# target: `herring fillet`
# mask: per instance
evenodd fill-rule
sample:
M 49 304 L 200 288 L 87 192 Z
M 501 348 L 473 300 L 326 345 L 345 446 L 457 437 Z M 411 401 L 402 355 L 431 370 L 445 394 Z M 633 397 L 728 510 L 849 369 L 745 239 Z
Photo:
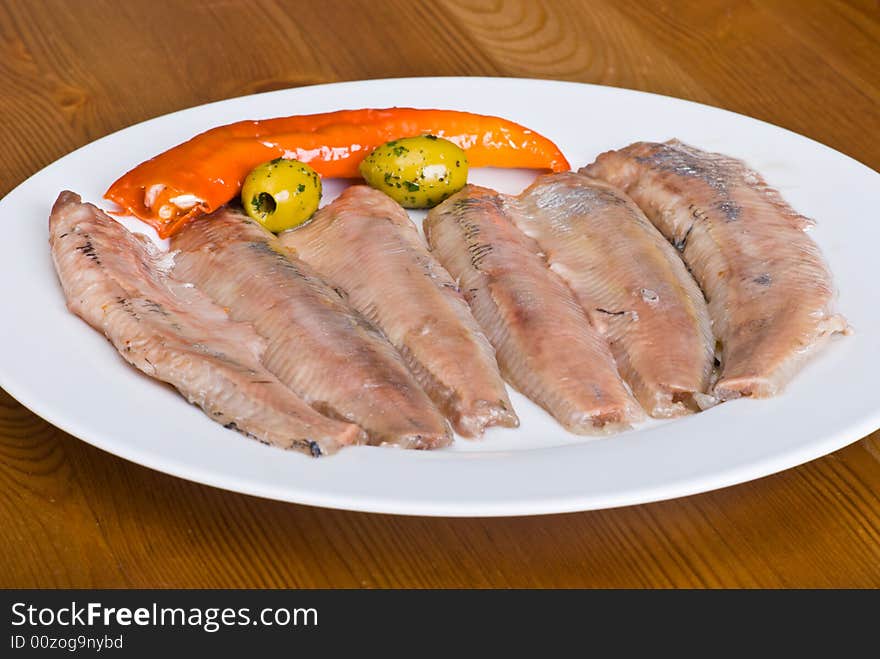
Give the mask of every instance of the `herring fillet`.
M 721 154 L 705 152 L 672 139 L 665 143 L 638 142 L 618 151 L 603 153 L 594 163 L 580 170 L 624 189 L 682 255 L 706 295 L 715 336 L 720 341 L 722 368 L 713 392 L 721 400 L 745 396 L 768 397 L 780 392 L 808 355 L 824 343 L 833 333 L 847 331 L 846 319 L 832 311 L 835 293 L 831 275 L 817 246 L 804 232 L 813 222 L 797 213 L 744 162 Z
M 663 418 L 677 416 L 699 409 L 695 399 L 708 390 L 714 361 L 714 341 L 707 307 L 701 290 L 688 272 L 679 255 L 628 197 L 608 184 L 573 172 L 543 175 L 510 203 L 516 211 L 509 214 L 518 228 L 536 241 L 551 269 L 565 280 L 593 323 L 608 340 L 621 375 L 628 382 L 640 404 L 651 416 Z
M 534 242 L 515 227 L 508 215 L 503 196 L 489 189 L 470 185 L 430 211 L 424 222 L 425 233 L 433 253 L 459 284 L 477 320 L 494 346 L 502 373 L 511 384 L 549 412 L 569 431 L 582 434 L 594 434 L 625 428 L 643 416 L 641 410 L 621 380 L 606 341 L 593 327 L 565 283 L 547 267 Z
M 66 190 L 59 195 L 49 218 L 49 237 L 52 256 L 70 311 L 104 334 L 125 360 L 148 375 L 172 385 L 193 404 L 199 405 L 212 420 L 274 446 L 298 449 L 315 456 L 331 453 L 340 447 L 361 442 L 364 434 L 357 426 L 323 417 L 294 395 L 259 363 L 264 344 L 249 325 L 231 321 L 223 311 L 199 293 L 168 277 L 160 255 L 147 240 L 133 233 L 92 205 L 82 203 L 79 196 Z
M 377 330 L 351 308 L 309 266 L 281 244 L 276 237 L 241 212 L 226 207 L 190 223 L 172 238 L 175 276 L 192 283 L 229 311 L 231 318 L 250 322 L 267 343 L 263 365 L 322 414 L 355 423 L 368 432 L 372 444 L 386 444 L 409 448 L 436 448 L 452 442 L 447 423 L 409 372 L 401 357 Z
M 496 425 L 514 427 L 518 424 L 497 366 L 493 348 L 474 319 L 466 302 L 449 275 L 429 252 L 405 210 L 385 194 L 366 186 L 351 186 L 334 202 L 318 211 L 310 223 L 279 235 L 281 242 L 317 270 L 321 277 L 344 294 L 346 301 L 379 328 L 404 357 L 420 384 L 463 437 L 481 436 L 486 427 Z

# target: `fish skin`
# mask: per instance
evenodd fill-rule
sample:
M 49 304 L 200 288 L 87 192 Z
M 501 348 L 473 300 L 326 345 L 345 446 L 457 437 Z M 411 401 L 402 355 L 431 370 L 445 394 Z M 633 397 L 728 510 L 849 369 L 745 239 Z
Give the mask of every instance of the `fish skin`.
M 227 310 L 232 318 L 250 322 L 268 344 L 262 360 L 266 368 L 322 414 L 355 423 L 367 431 L 372 444 L 424 449 L 446 446 L 453 440 L 447 423 L 411 375 L 399 354 L 372 325 L 348 306 L 305 262 L 299 259 L 272 234 L 240 212 L 226 207 L 193 221 L 173 237 L 171 244 L 175 254 L 174 274 L 194 284 Z
M 496 363 L 494 350 L 474 319 L 466 302 L 451 277 L 430 253 L 405 210 L 385 194 L 368 186 L 351 186 L 331 204 L 319 210 L 309 223 L 279 235 L 280 242 L 317 270 L 320 276 L 337 290 L 342 291 L 347 302 L 382 331 L 403 356 L 417 380 L 462 436 L 479 437 L 488 426 L 516 427 L 518 423 Z
M 134 234 L 91 204 L 83 204 L 79 196 L 66 190 L 59 195 L 49 218 L 49 239 L 53 260 L 70 310 L 105 335 L 125 360 L 148 375 L 172 385 L 190 402 L 199 406 L 213 420 L 267 444 L 296 449 L 316 457 L 335 452 L 339 447 L 365 442 L 365 435 L 359 427 L 321 416 L 289 390 L 259 363 L 265 345 L 249 325 L 232 321 L 226 314 L 198 291 L 168 277 L 163 255 L 141 236 Z
M 713 392 L 720 401 L 744 396 L 767 397 L 780 393 L 808 355 L 824 344 L 833 333 L 848 331 L 845 319 L 833 311 L 835 292 L 831 275 L 817 245 L 804 232 L 814 223 L 793 210 L 761 176 L 739 160 L 721 154 L 705 152 L 672 139 L 665 143 L 638 142 L 618 151 L 606 152 L 581 172 L 604 180 L 625 190 L 663 234 L 676 246 L 706 295 L 715 334 L 721 345 L 721 372 Z
M 519 210 L 509 214 L 519 229 L 536 241 L 551 269 L 564 279 L 593 323 L 608 340 L 620 372 L 643 407 L 653 417 L 668 418 L 696 411 L 694 396 L 707 392 L 714 361 L 714 343 L 708 311 L 703 295 L 676 252 L 625 193 L 601 181 L 572 172 L 543 175 L 517 197 L 508 201 Z
M 603 337 L 596 331 L 564 282 L 546 266 L 535 243 L 514 226 L 503 196 L 492 190 L 469 185 L 429 212 L 424 222 L 425 234 L 433 253 L 453 277 L 457 278 L 476 319 L 495 348 L 501 372 L 511 384 L 549 412 L 569 431 L 581 434 L 600 434 L 623 429 L 644 416 L 618 374 L 610 350 Z

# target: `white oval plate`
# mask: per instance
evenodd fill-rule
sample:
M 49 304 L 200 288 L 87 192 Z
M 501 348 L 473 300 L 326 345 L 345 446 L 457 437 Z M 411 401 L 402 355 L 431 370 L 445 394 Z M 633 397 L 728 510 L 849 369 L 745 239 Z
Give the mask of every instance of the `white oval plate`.
M 34 175 L 0 202 L 5 247 L 0 266 L 4 311 L 0 331 L 0 385 L 29 409 L 71 434 L 123 458 L 180 477 L 239 492 L 310 505 L 389 513 L 458 516 L 493 516 L 567 512 L 635 504 L 701 492 L 768 475 L 834 451 L 880 427 L 880 401 L 875 387 L 880 369 L 877 247 L 880 242 L 880 175 L 848 157 L 801 136 L 750 118 L 682 100 L 615 88 L 539 80 L 468 78 L 424 78 L 353 82 L 280 91 L 219 102 L 163 116 L 123 130 L 81 148 Z M 564 432 L 547 414 L 513 391 L 512 399 L 523 423 L 518 430 L 492 430 L 481 443 L 458 440 L 452 448 L 431 453 L 360 447 L 320 460 L 264 446 L 218 426 L 171 389 L 131 369 L 101 335 L 66 310 L 47 247 L 47 216 L 59 191 L 68 187 L 94 203 L 115 178 L 138 163 L 210 127 L 244 119 L 392 105 L 457 109 L 502 116 L 536 129 L 558 143 L 575 168 L 589 162 L 600 152 L 636 141 L 677 138 L 700 147 L 741 157 L 757 169 L 801 212 L 818 220 L 813 236 L 826 254 L 840 291 L 839 308 L 850 320 L 856 334 L 838 338 L 803 370 L 782 396 L 766 401 L 740 400 L 673 422 L 652 422 L 623 435 L 587 440 Z M 517 193 L 535 174 L 521 171 L 475 170 L 471 181 Z M 329 181 L 324 203 L 338 194 L 343 182 Z

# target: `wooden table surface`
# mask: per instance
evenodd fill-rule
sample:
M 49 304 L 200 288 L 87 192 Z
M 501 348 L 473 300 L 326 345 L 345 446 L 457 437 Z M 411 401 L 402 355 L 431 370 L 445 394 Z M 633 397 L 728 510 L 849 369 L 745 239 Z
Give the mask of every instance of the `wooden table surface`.
M 406 0 L 338 1 L 4 0 L 0 14 L 0 195 L 69 151 L 127 125 L 193 105 L 260 91 L 353 79 L 430 75 L 490 75 L 550 78 L 606 84 L 678 96 L 754 116 L 809 136 L 880 170 L 880 6 L 877 2 L 745 1 L 640 2 L 555 0 Z M 528 518 L 486 519 L 428 519 L 333 511 L 262 500 L 186 482 L 115 458 L 52 427 L 0 391 L 0 586 L 13 587 L 643 587 L 880 587 L 880 432 L 805 466 L 743 485 L 688 498 L 615 510 Z

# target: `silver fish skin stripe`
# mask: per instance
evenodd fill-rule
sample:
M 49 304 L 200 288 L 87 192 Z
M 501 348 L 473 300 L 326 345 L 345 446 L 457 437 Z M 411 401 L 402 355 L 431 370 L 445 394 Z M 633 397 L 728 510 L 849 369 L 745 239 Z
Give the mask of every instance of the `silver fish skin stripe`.
M 412 376 L 401 357 L 380 332 L 352 308 L 311 267 L 282 245 L 278 238 L 237 210 L 226 207 L 189 223 L 171 239 L 171 249 L 175 252 L 174 275 L 199 287 L 236 320 L 250 322 L 268 345 L 262 359 L 266 368 L 322 414 L 360 425 L 369 435 L 371 444 L 423 449 L 447 446 L 453 439 L 447 422 Z
M 542 175 L 518 197 L 506 199 L 516 226 L 537 243 L 550 268 L 566 281 L 593 324 L 607 338 L 619 370 L 646 411 L 653 417 L 668 418 L 699 410 L 698 400 L 709 388 L 714 359 L 714 343 L 708 309 L 702 293 L 676 251 L 624 193 L 604 182 L 571 172 Z
M 494 350 L 474 319 L 466 302 L 452 278 L 431 254 L 405 210 L 384 193 L 366 186 L 351 186 L 330 204 L 319 211 L 307 225 L 280 234 L 280 241 L 317 270 L 321 277 L 343 294 L 347 302 L 381 330 L 403 356 L 422 387 L 450 420 L 459 434 L 468 437 L 480 436 L 488 426 L 515 427 L 518 423 L 496 363 Z
M 603 154 L 581 171 L 625 190 L 666 238 L 676 246 L 707 298 L 714 334 L 720 345 L 721 373 L 713 392 L 720 401 L 740 397 L 767 397 L 779 394 L 807 358 L 836 333 L 848 331 L 845 319 L 834 311 L 835 291 L 831 274 L 817 245 L 805 232 L 814 222 L 797 213 L 761 176 L 740 160 L 670 140 L 664 143 L 641 142 Z
M 248 324 L 235 322 L 197 290 L 168 277 L 168 255 L 160 253 L 148 240 L 131 232 L 91 204 L 83 204 L 79 196 L 65 190 L 56 201 L 49 220 L 49 239 L 52 257 L 70 310 L 105 335 L 125 360 L 149 376 L 173 385 L 188 401 L 202 408 L 212 420 L 269 445 L 299 450 L 313 456 L 327 455 L 345 446 L 365 442 L 365 434 L 358 426 L 327 418 L 301 400 L 260 364 L 265 344 Z
M 498 192 L 470 185 L 429 212 L 424 222 L 425 233 L 432 252 L 459 284 L 478 322 L 495 348 L 501 372 L 512 385 L 550 413 L 569 431 L 581 434 L 603 434 L 627 428 L 645 416 L 618 374 L 611 352 L 603 336 L 595 329 L 563 280 L 548 268 L 533 240 L 518 230 L 509 216 L 511 209 Z

